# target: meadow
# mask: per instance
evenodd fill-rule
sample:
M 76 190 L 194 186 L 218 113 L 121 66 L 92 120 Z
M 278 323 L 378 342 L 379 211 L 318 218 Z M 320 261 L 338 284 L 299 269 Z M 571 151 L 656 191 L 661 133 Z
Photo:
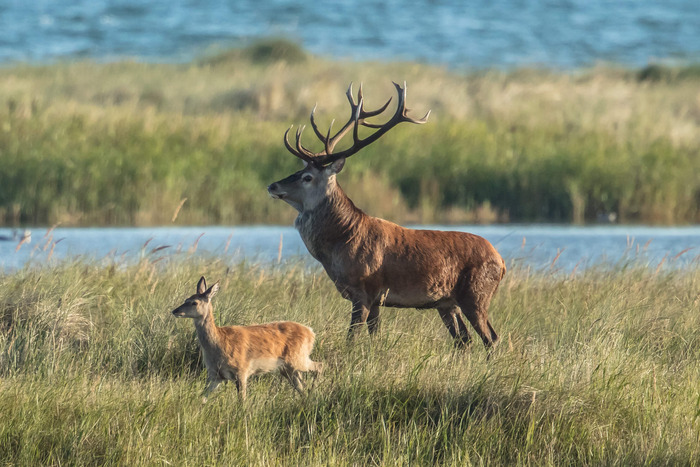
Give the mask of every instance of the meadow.
M 626 262 L 610 267 L 593 267 L 572 276 L 550 269 L 535 271 L 510 268 L 491 306 L 491 320 L 503 340 L 490 357 L 478 342 L 466 351 L 455 351 L 436 311 L 383 309 L 381 334 L 370 339 L 365 333 L 352 343 L 345 341 L 350 309 L 322 271 L 291 262 L 265 267 L 249 263 L 228 264 L 223 259 L 164 256 L 147 251 L 139 262 L 129 264 L 116 261 L 70 261 L 0 273 L 0 462 L 4 465 L 412 465 L 699 465 L 700 459 L 700 271 L 696 266 L 681 270 Z M 213 308 L 219 326 L 288 319 L 311 325 L 318 337 L 312 357 L 327 367 L 308 396 L 300 397 L 277 375 L 252 377 L 246 403 L 240 403 L 231 384 L 202 406 L 205 375 L 191 321 L 172 317 L 170 311 L 193 293 L 200 274 L 222 283 Z
M 662 224 L 697 223 L 700 216 L 700 66 L 670 67 L 652 65 L 640 70 L 621 69 L 609 64 L 572 72 L 521 69 L 506 71 L 460 71 L 410 62 L 346 62 L 313 56 L 288 41 L 272 39 L 182 64 L 133 62 L 60 62 L 48 64 L 7 64 L 0 69 L 0 225 L 168 225 L 181 204 L 177 221 L 182 224 L 291 223 L 294 210 L 269 200 L 264 187 L 301 166 L 284 148 L 281 137 L 290 124 L 308 124 L 308 114 L 316 102 L 321 126 L 349 118 L 344 92 L 349 82 L 364 82 L 367 107 L 377 107 L 395 93 L 390 81 L 408 82 L 408 105 L 420 116 L 431 108 L 431 122 L 420 127 L 403 124 L 353 158 L 339 180 L 356 204 L 372 214 L 399 222 L 432 223 L 535 221 L 586 223 L 615 212 L 618 221 Z M 320 150 L 309 129 L 305 143 Z

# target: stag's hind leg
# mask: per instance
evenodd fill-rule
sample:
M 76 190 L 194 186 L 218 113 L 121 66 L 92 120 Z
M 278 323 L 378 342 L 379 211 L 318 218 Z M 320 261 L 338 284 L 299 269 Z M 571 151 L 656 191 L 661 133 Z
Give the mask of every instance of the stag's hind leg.
M 502 265 L 493 263 L 486 263 L 475 275 L 465 282 L 457 298 L 458 305 L 487 348 L 491 347 L 497 343 L 499 338 L 488 319 L 488 309 L 492 298 L 502 277 Z
M 471 340 L 471 337 L 462 318 L 462 314 L 459 307 L 455 305 L 450 306 L 440 307 L 439 306 L 438 311 L 444 323 L 454 340 L 457 347 L 464 347 L 470 344 Z
M 460 306 L 464 314 L 483 342 L 486 347 L 489 348 L 496 344 L 499 338 L 489 321 L 488 322 L 487 310 L 481 306 L 477 305 L 473 299 L 468 298 L 460 300 Z
M 460 300 L 460 306 L 464 314 L 487 348 L 494 346 L 498 342 L 499 338 L 488 319 L 488 302 L 483 304 L 469 296 Z

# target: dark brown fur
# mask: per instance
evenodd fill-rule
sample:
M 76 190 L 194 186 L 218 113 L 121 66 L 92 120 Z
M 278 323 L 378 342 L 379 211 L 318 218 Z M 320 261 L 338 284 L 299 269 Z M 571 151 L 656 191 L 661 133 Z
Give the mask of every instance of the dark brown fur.
M 462 316 L 467 318 L 488 348 L 497 343 L 498 337 L 488 319 L 489 304 L 506 270 L 504 261 L 492 245 L 481 237 L 467 233 L 407 229 L 390 222 L 367 215 L 355 206 L 336 182 L 336 176 L 342 169 L 347 158 L 373 142 L 400 123 L 426 124 L 430 111 L 419 121 L 408 116 L 406 106 L 406 88 L 394 83 L 398 94 L 396 112 L 386 123 L 379 125 L 366 121 L 383 113 L 389 103 L 374 111 L 365 111 L 361 86 L 356 101 L 352 97 L 352 84 L 346 94 L 352 111 L 350 120 L 332 137 L 330 129 L 325 135 L 317 127 L 312 110 L 310 122 L 315 134 L 324 143 L 324 150 L 316 153 L 304 147 L 301 141 L 303 127 L 297 129 L 295 146 L 288 141 L 289 129 L 284 136 L 284 144 L 290 152 L 305 162 L 305 168 L 269 186 L 267 191 L 275 198 L 284 200 L 299 212 L 295 225 L 310 253 L 321 263 L 341 294 L 352 302 L 351 333 L 360 325 L 367 322 L 370 333 L 374 333 L 379 327 L 379 306 L 427 308 L 437 308 L 443 321 L 458 345 L 467 345 L 471 340 Z M 352 130 L 353 146 L 339 152 L 334 152 L 335 145 Z M 359 135 L 359 126 L 374 128 L 375 132 L 364 138 Z
M 269 187 L 270 194 L 289 202 L 300 210 L 295 225 L 309 251 L 322 265 L 341 294 L 353 304 L 351 331 L 367 321 L 370 333 L 376 332 L 379 325 L 379 306 L 426 308 L 437 308 L 446 326 L 459 345 L 469 344 L 470 339 L 462 315 L 467 318 L 488 348 L 499 339 L 488 319 L 488 309 L 491 299 L 506 271 L 504 261 L 492 245 L 483 238 L 469 233 L 408 229 L 388 221 L 367 215 L 355 206 L 336 182 L 337 165 L 319 169 L 309 164 L 305 169 L 292 176 Z M 322 190 L 321 200 L 311 207 L 305 201 L 309 190 L 299 190 L 303 174 L 311 173 L 318 186 L 314 191 Z

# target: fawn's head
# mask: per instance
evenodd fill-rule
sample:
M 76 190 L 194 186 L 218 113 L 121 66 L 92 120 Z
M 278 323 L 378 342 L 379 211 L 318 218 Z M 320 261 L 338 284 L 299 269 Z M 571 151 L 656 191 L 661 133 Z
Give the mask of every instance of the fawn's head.
M 219 284 L 218 282 L 207 289 L 205 278 L 202 276 L 199 281 L 197 287 L 197 292 L 185 300 L 184 303 L 172 311 L 172 314 L 177 317 L 194 318 L 203 318 L 209 314 L 212 308 L 211 300 L 218 291 L 219 289 Z
M 304 127 L 299 127 L 296 132 L 296 143 L 293 147 L 289 140 L 288 135 L 291 128 L 284 133 L 284 142 L 287 149 L 295 156 L 304 161 L 305 168 L 268 186 L 268 192 L 273 198 L 285 201 L 300 212 L 312 209 L 335 188 L 335 176 L 342 169 L 346 159 L 373 142 L 399 123 L 406 122 L 421 124 L 425 123 L 429 117 L 430 111 L 421 119 L 415 119 L 407 116 L 406 99 L 406 88 L 394 83 L 398 94 L 398 104 L 394 115 L 384 124 L 370 123 L 367 119 L 380 115 L 386 110 L 390 103 L 390 98 L 379 110 L 365 111 L 362 87 L 358 90 L 357 103 L 352 96 L 352 83 L 346 93 L 351 109 L 351 117 L 339 131 L 331 137 L 333 121 L 325 136 L 319 129 L 314 118 L 315 109 L 311 112 L 310 121 L 313 130 L 318 139 L 323 143 L 324 149 L 319 152 L 313 152 L 301 144 L 301 137 Z M 342 151 L 334 152 L 336 145 L 346 134 L 352 132 L 353 142 L 352 146 Z M 359 129 L 362 126 L 377 130 L 364 138 L 359 137 Z

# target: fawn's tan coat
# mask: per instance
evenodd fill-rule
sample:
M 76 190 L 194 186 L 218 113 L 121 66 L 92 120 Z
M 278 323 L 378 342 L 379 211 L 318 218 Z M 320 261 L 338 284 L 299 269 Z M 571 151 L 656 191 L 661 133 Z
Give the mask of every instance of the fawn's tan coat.
M 193 319 L 207 372 L 209 383 L 204 395 L 210 394 L 222 382 L 229 380 L 234 381 L 242 400 L 246 397 L 247 378 L 253 374 L 269 372 L 278 369 L 297 391 L 303 392 L 301 373 L 311 371 L 317 373 L 321 370 L 321 364 L 311 361 L 310 356 L 316 336 L 311 328 L 295 322 L 285 321 L 256 325 L 219 327 L 214 323 L 212 299 L 219 289 L 218 282 L 207 289 L 206 280 L 202 276 L 197 286 L 197 293 L 186 299 L 184 303 L 171 312 L 177 317 L 185 317 Z

